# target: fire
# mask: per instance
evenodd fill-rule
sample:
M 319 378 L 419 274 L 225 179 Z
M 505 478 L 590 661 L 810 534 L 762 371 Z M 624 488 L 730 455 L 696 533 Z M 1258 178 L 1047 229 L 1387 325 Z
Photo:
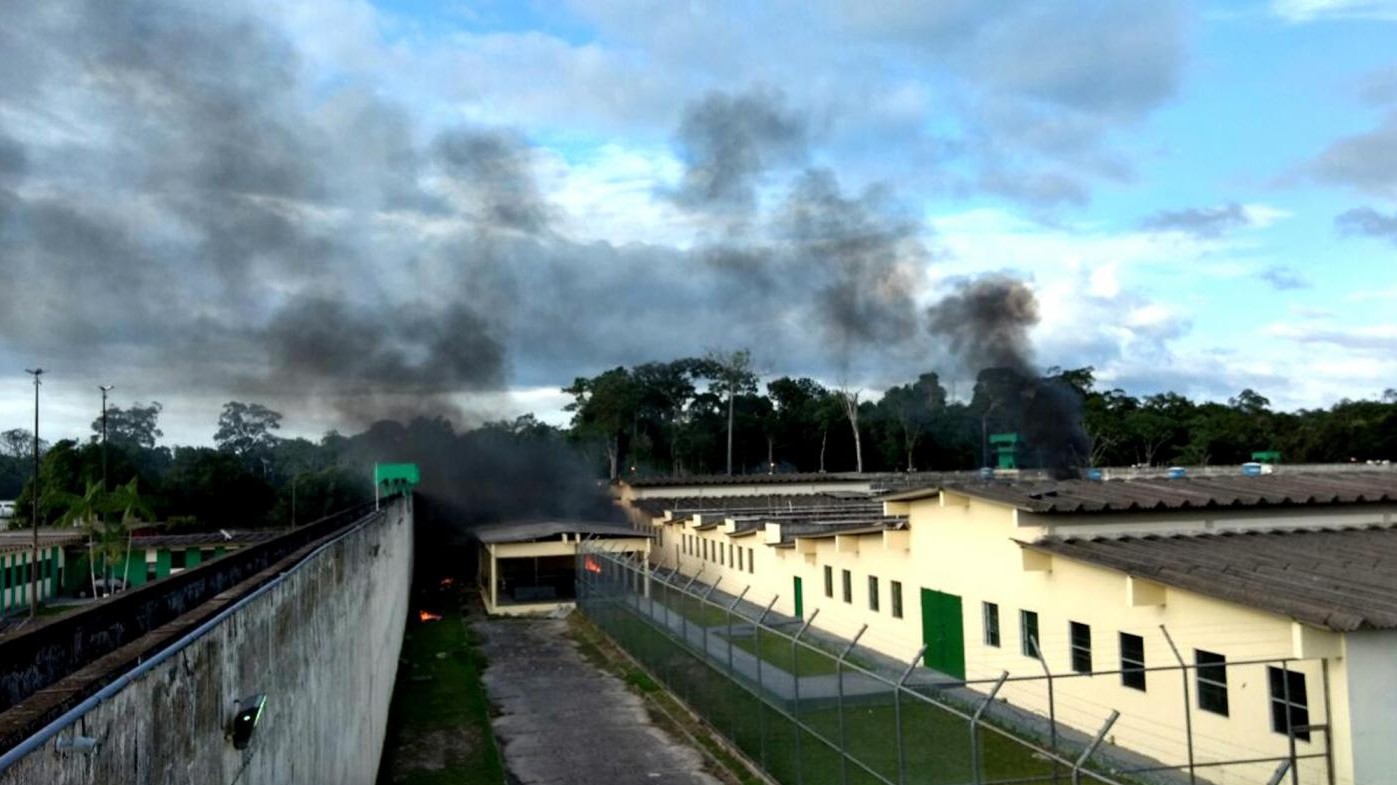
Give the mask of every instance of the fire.
M 443 616 L 424 609 L 419 611 L 418 615 L 421 622 L 427 622 L 440 620 Z
M 584 568 L 590 572 L 599 574 L 603 571 L 600 565 L 591 555 L 584 558 Z
M 451 587 L 454 583 L 454 579 L 450 577 L 441 578 L 440 585 L 441 588 L 447 588 Z

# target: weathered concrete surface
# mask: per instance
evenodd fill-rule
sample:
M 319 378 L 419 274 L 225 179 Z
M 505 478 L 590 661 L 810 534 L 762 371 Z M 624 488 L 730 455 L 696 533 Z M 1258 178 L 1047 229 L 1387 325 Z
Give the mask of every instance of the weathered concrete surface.
M 410 499 L 387 504 L 383 514 L 339 540 L 189 646 L 87 713 L 73 727 L 79 734 L 101 742 L 93 754 L 62 753 L 51 741 L 0 775 L 0 784 L 163 785 L 181 783 L 233 783 L 255 785 L 290 783 L 372 783 L 376 776 L 406 616 L 412 565 L 413 525 Z M 267 705 L 249 749 L 236 751 L 224 735 L 237 699 L 261 692 L 267 695 Z
M 482 679 L 490 699 L 502 713 L 493 721 L 510 776 L 523 785 L 653 785 L 657 783 L 688 785 L 716 785 L 721 781 L 703 771 L 703 755 L 650 723 L 642 699 L 630 691 L 621 680 L 585 661 L 569 638 L 564 620 L 479 621 L 475 627 L 484 637 L 483 649 L 489 662 Z

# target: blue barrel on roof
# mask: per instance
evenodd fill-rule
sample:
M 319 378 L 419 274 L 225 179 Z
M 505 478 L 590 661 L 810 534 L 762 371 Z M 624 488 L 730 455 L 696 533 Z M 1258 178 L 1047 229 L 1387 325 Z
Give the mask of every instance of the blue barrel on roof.
M 1262 473 L 1262 464 L 1259 462 L 1248 462 L 1241 465 L 1243 475 L 1248 476 L 1260 476 Z
M 1168 471 L 1168 479 L 1182 479 L 1186 477 L 1186 470 L 1182 467 L 1175 466 L 1170 468 Z
M 1104 476 L 1102 470 L 1098 468 L 1089 468 L 1086 472 L 1086 479 L 1090 481 L 1102 481 Z

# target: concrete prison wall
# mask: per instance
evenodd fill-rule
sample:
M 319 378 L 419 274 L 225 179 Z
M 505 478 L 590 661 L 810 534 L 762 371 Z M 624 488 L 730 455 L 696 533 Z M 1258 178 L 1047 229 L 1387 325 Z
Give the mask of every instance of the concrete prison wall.
M 189 783 L 373 783 L 376 777 L 405 624 L 412 568 L 413 526 L 411 498 L 400 498 L 286 572 L 282 580 L 263 591 L 172 656 L 142 674 L 0 774 L 0 784 L 169 785 Z M 238 699 L 264 692 L 266 705 L 247 749 L 237 751 L 227 734 Z M 95 750 L 64 750 L 74 736 L 97 740 Z

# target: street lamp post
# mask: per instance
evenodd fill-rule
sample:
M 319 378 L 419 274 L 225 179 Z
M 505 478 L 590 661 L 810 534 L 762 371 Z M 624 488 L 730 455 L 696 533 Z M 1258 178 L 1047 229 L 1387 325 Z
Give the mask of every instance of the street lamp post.
M 114 389 L 114 385 L 98 385 L 102 395 L 101 414 L 102 460 L 102 490 L 104 494 L 107 492 L 107 412 L 107 397 L 110 390 Z
M 34 463 L 32 511 L 32 552 L 29 572 L 30 582 L 30 617 L 35 618 L 37 614 L 39 583 L 38 573 L 39 551 L 38 529 L 39 521 L 40 469 L 39 446 L 39 390 L 41 383 L 41 377 L 44 372 L 43 368 L 25 369 L 33 378 L 35 399 L 34 412 L 33 459 Z

